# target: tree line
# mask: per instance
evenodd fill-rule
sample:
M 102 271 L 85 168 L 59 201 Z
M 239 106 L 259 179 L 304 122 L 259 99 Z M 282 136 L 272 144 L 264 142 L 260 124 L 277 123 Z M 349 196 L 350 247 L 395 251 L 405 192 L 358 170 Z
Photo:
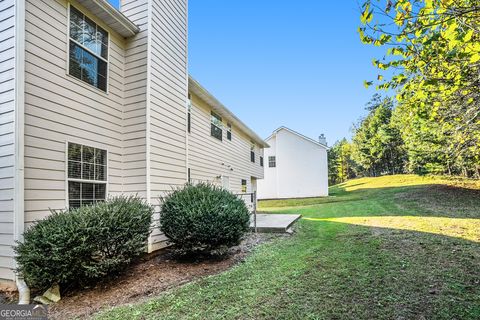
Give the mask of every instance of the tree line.
M 461 175 L 467 177 L 480 178 L 480 0 L 364 0 L 362 6 L 360 36 L 363 43 L 385 48 L 385 56 L 372 62 L 379 72 L 375 80 L 365 81 L 365 86 L 376 85 L 377 90 L 384 90 L 385 96 L 376 94 L 367 106 L 367 115 L 354 126 L 352 141 L 340 140 L 329 151 L 330 183 L 337 183 L 353 177 L 405 173 Z

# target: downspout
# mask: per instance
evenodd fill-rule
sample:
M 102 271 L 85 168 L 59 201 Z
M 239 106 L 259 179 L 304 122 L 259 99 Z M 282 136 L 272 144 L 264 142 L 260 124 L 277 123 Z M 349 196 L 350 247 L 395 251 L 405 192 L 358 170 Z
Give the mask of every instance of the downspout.
M 146 129 L 145 133 L 146 145 L 146 181 L 145 179 L 146 187 L 146 199 L 148 204 L 151 205 L 151 95 L 152 61 L 153 57 L 152 52 L 152 30 L 153 0 L 147 0 L 147 63 L 146 86 L 146 99 L 145 103 L 146 107 Z M 148 253 L 153 252 L 153 241 L 151 233 L 148 239 Z
M 14 129 L 15 145 L 14 196 L 14 232 L 13 237 L 15 241 L 22 241 L 24 229 L 24 114 L 25 108 L 24 104 L 25 80 L 25 0 L 15 0 L 15 95 L 15 125 Z M 19 295 L 19 304 L 30 304 L 30 290 L 23 279 L 22 275 L 16 274 L 15 280 Z M 16 268 L 17 264 L 15 259 L 14 265 Z
M 23 305 L 30 304 L 30 290 L 22 277 L 17 276 L 16 281 L 17 288 L 19 295 L 19 299 L 18 303 L 19 305 Z

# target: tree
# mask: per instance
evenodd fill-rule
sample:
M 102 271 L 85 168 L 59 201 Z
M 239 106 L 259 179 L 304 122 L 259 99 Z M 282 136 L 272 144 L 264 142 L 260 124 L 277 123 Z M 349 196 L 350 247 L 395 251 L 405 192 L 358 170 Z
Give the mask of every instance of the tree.
M 361 18 L 363 26 L 358 29 L 362 40 L 366 44 L 389 47 L 383 59 L 373 61 L 374 65 L 381 70 L 392 70 L 394 75 L 385 78 L 381 73 L 378 77 L 378 89 L 394 89 L 397 94 L 398 107 L 395 113 L 395 123 L 397 120 L 409 155 L 409 167 L 417 171 L 438 172 L 480 177 L 480 76 L 480 0 L 415 0 L 381 1 L 364 0 Z M 367 81 L 366 86 L 372 85 L 374 81 Z
M 349 179 L 356 177 L 355 167 L 356 165 L 352 158 L 352 147 L 350 143 L 344 138 L 333 145 L 328 152 L 329 181 L 331 185 L 344 182 Z
M 378 176 L 384 174 L 390 174 L 403 173 L 405 167 L 406 153 L 404 149 L 404 145 L 398 128 L 392 124 L 392 113 L 394 106 L 392 98 L 383 98 L 377 94 L 372 99 L 365 107 L 370 113 L 356 125 L 354 130 L 353 143 L 353 159 L 358 165 L 361 171 L 362 175 L 371 176 Z

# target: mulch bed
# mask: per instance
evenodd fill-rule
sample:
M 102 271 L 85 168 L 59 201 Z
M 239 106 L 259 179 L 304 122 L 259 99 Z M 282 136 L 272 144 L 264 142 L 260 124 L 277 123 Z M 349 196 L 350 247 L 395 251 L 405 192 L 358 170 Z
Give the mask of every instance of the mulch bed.
M 129 268 L 124 274 L 117 278 L 92 288 L 66 294 L 61 301 L 49 307 L 49 319 L 58 319 L 85 318 L 104 309 L 125 304 L 143 301 L 159 294 L 169 289 L 206 276 L 216 274 L 226 270 L 245 259 L 255 246 L 271 239 L 276 235 L 258 234 L 250 234 L 240 245 L 231 249 L 229 254 L 222 260 L 206 260 L 190 262 L 177 261 L 168 249 L 162 250 L 156 254 L 147 256 L 138 263 Z

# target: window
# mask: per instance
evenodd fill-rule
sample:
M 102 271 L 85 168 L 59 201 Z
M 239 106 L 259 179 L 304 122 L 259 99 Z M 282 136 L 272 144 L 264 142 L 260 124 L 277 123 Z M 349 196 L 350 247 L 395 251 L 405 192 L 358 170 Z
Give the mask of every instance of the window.
M 211 136 L 212 136 L 222 141 L 222 136 L 223 134 L 222 127 L 223 129 L 222 118 L 216 114 L 212 112 L 211 115 Z
M 108 33 L 78 10 L 70 5 L 70 29 L 69 52 L 69 74 L 87 83 L 96 87 L 101 90 L 106 91 L 107 87 L 108 41 Z
M 188 175 L 187 173 L 188 176 L 187 178 L 188 180 L 189 185 L 191 182 L 191 170 L 192 169 L 188 168 Z
M 232 139 L 232 127 L 230 123 L 228 124 L 227 125 L 227 139 L 231 141 Z
M 255 163 L 255 144 L 252 142 L 251 146 L 250 159 L 252 163 Z
M 70 208 L 76 208 L 85 205 L 90 205 L 100 201 L 105 201 L 106 197 L 107 163 L 107 151 L 74 143 L 68 143 L 68 199 Z
M 260 157 L 260 166 L 263 167 L 264 165 L 264 158 L 262 157 Z
M 276 157 L 274 156 L 269 156 L 268 161 L 269 159 L 269 167 L 271 168 L 275 168 L 276 166 Z
M 246 193 L 247 191 L 247 180 L 242 179 L 241 182 L 241 191 L 242 193 Z

